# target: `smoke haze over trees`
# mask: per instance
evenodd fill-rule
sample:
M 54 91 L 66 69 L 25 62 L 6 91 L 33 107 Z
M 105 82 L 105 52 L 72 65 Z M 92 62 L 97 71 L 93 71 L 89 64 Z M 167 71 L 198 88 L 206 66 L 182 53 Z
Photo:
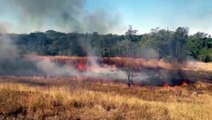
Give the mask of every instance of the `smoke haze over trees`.
M 175 30 L 170 30 L 155 28 L 157 29 L 152 29 L 150 33 L 141 34 L 131 36 L 130 40 L 126 40 L 126 35 L 115 35 L 116 32 L 122 33 L 127 30 L 126 25 L 126 20 L 121 17 L 131 11 L 123 11 L 119 14 L 119 10 L 113 9 L 116 11 L 109 10 L 106 4 L 103 8 L 95 8 L 94 10 L 92 5 L 99 4 L 86 0 L 51 0 L 51 3 L 47 0 L 0 0 L 0 6 L 1 16 L 6 19 L 0 19 L 0 33 L 7 33 L 17 31 L 22 34 L 10 34 L 9 36 L 14 43 L 17 44 L 18 49 L 21 54 L 35 53 L 39 55 L 60 55 L 79 56 L 94 55 L 106 57 L 115 56 L 121 56 L 151 58 L 170 60 L 181 62 L 188 58 L 208 62 L 212 60 L 212 40 L 210 36 L 204 33 L 199 32 L 190 36 L 187 28 L 180 27 Z M 145 27 L 150 25 L 143 23 Z M 43 31 L 41 32 L 30 32 L 32 31 Z M 190 26 L 192 31 L 194 28 Z M 139 20 L 139 19 L 132 18 L 132 19 Z M 134 15 L 136 14 L 132 13 L 130 14 Z M 112 34 L 106 34 L 108 33 L 114 33 Z M 24 33 L 30 33 L 28 34 L 23 34 Z
M 95 55 L 104 57 L 106 53 L 108 57 L 109 56 L 125 56 L 126 58 L 127 47 L 130 47 L 130 52 L 129 57 L 141 57 L 149 59 L 150 58 L 172 60 L 182 61 L 188 58 L 206 62 L 212 61 L 212 39 L 208 34 L 198 32 L 198 33 L 192 35 L 188 35 L 188 28 L 179 27 L 175 31 L 171 31 L 163 29 L 152 29 L 149 34 L 135 35 L 133 37 L 137 38 L 135 39 L 126 40 L 125 35 L 107 34 L 99 34 L 98 32 L 90 33 L 66 33 L 58 32 L 51 30 L 44 32 L 38 32 L 27 34 L 9 34 L 10 38 L 16 43 L 20 53 L 24 54 L 28 53 L 35 53 L 39 55 L 57 55 L 80 56 L 86 56 L 87 54 L 85 47 L 89 43 L 90 48 L 92 48 L 95 53 Z

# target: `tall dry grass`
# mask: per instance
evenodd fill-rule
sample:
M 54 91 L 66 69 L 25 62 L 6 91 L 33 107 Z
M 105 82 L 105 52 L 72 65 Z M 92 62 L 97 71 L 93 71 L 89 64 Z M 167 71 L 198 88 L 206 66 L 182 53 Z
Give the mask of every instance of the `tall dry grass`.
M 152 119 L 161 120 L 177 120 L 181 119 L 206 120 L 212 120 L 212 100 L 211 85 L 203 83 L 198 83 L 198 84 L 185 87 L 174 88 L 152 87 L 142 87 L 136 86 L 132 88 L 128 88 L 126 84 L 94 82 L 83 80 L 58 79 L 52 80 L 48 80 L 41 78 L 32 78 L 31 80 L 28 78 L 6 78 L 9 79 L 15 79 L 10 82 L 1 79 L 0 88 L 0 119 L 49 119 L 62 120 L 66 119 L 85 120 L 101 119 L 110 120 L 112 119 L 117 120 L 141 120 L 139 119 L 148 120 Z M 43 80 L 45 84 L 36 84 L 37 82 L 41 83 Z M 19 79 L 23 81 L 14 82 Z M 22 82 L 25 80 L 30 82 Z

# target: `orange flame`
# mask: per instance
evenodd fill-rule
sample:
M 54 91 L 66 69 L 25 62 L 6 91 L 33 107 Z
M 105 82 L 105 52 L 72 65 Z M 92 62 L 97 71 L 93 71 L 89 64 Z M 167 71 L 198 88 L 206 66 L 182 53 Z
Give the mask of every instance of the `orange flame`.
M 183 81 L 182 86 L 188 86 L 188 85 L 185 81 L 184 83 Z
M 78 65 L 78 69 L 81 71 L 85 71 L 87 69 L 85 63 L 83 59 L 80 59 L 80 63 Z
M 171 86 L 167 83 L 165 83 L 163 87 L 165 88 L 163 89 L 169 89 L 170 87 Z

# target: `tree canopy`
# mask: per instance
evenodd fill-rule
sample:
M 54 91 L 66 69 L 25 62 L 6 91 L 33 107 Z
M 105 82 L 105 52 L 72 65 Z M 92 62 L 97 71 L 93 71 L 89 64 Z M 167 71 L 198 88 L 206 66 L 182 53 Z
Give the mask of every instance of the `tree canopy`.
M 92 50 L 92 53 L 98 56 L 108 57 L 113 56 L 118 56 L 142 57 L 147 59 L 150 58 L 155 58 L 169 60 L 174 60 L 179 62 L 188 59 L 192 59 L 201 61 L 208 62 L 212 61 L 212 40 L 211 36 L 204 33 L 199 32 L 190 36 L 188 33 L 189 32 L 188 28 L 180 27 L 173 31 L 158 28 L 152 29 L 150 33 L 140 35 L 136 34 L 137 31 L 133 30 L 131 26 L 129 30 L 128 30 L 125 35 L 106 34 L 104 35 L 97 33 L 99 32 L 89 33 L 64 33 L 51 30 L 44 32 L 36 32 L 28 34 L 10 34 L 11 38 L 15 41 L 22 54 L 35 53 L 39 55 L 57 55 L 80 56 L 87 56 Z M 127 53 L 127 49 L 130 49 L 130 53 Z

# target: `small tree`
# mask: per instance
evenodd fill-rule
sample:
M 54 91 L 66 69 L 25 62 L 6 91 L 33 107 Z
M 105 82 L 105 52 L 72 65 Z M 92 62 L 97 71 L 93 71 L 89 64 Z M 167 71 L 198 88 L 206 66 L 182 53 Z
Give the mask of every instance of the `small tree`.
M 132 41 L 136 40 L 136 36 L 137 30 L 133 30 L 132 26 L 130 25 L 128 30 L 125 34 L 125 40 L 128 42 L 125 42 L 129 44 L 126 45 L 126 50 L 127 62 L 126 60 L 127 64 L 126 62 L 127 66 L 126 65 L 127 69 L 128 83 L 128 85 L 130 88 L 133 84 L 134 86 L 133 78 L 133 74 L 134 76 L 133 72 L 133 68 L 132 64 L 130 64 L 131 61 L 129 59 L 130 55 L 132 55 L 132 48 L 133 50 L 132 46 L 133 47 L 131 43 L 132 43 Z

